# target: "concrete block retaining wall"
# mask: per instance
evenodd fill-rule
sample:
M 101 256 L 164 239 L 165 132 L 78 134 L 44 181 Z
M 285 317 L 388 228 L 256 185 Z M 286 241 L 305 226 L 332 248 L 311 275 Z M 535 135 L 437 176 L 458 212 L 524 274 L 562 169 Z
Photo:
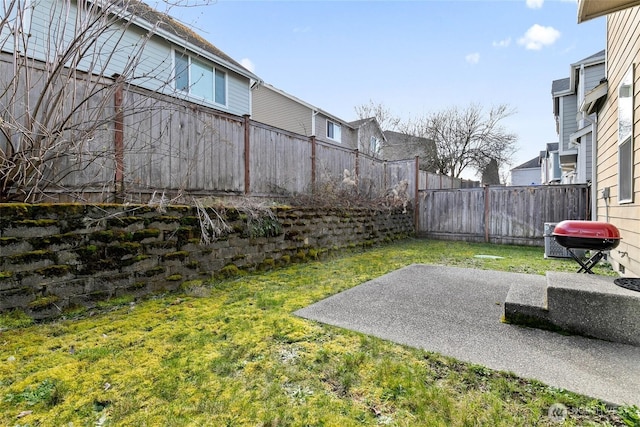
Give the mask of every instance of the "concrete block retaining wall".
M 149 206 L 59 204 L 52 205 L 0 204 L 0 312 L 19 308 L 36 319 L 53 318 L 75 307 L 92 307 L 105 300 L 126 295 L 137 297 L 161 291 L 173 291 L 191 281 L 232 276 L 239 272 L 266 269 L 321 257 L 329 253 L 384 243 L 414 234 L 413 215 L 402 210 L 281 208 L 273 208 L 276 220 L 255 221 L 236 209 L 217 210 L 230 229 L 222 234 L 212 243 L 202 245 L 200 223 L 197 209 L 189 207 L 171 207 L 162 213 Z

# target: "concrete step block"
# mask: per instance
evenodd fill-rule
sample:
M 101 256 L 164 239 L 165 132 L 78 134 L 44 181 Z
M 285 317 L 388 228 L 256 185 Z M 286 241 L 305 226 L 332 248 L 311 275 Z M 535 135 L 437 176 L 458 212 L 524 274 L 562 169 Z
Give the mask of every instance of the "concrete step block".
M 509 289 L 504 306 L 504 322 L 534 327 L 545 328 L 553 328 L 548 319 L 547 286 L 546 281 L 542 281 L 513 284 Z
M 548 320 L 558 327 L 569 332 L 610 341 L 640 346 L 640 293 L 623 288 L 614 284 L 615 277 L 584 274 L 547 272 L 547 280 Z

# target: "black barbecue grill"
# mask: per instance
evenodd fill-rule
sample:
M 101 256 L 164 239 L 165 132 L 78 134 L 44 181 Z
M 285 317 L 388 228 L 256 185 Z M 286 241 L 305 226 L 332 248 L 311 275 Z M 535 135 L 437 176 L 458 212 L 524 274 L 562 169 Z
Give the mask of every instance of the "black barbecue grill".
M 593 274 L 592 269 L 604 256 L 604 252 L 608 251 L 617 247 L 620 242 L 620 234 L 618 229 L 610 223 L 597 221 L 571 220 L 566 220 L 557 224 L 552 234 L 558 244 L 564 247 L 581 267 L 578 272 Z M 584 249 L 596 252 L 585 262 L 574 253 L 573 249 Z

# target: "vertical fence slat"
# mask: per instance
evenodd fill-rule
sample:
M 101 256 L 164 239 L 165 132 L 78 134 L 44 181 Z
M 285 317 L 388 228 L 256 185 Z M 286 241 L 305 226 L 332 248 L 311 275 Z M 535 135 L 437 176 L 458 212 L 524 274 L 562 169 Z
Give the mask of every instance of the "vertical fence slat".
M 467 189 L 435 190 L 420 190 L 420 197 L 422 201 L 419 207 L 418 235 L 440 239 L 459 240 L 505 244 L 544 245 L 544 222 L 557 222 L 568 219 L 581 220 L 589 219 L 586 209 L 589 198 L 589 186 L 585 184 L 571 185 L 538 186 L 524 187 L 491 187 Z

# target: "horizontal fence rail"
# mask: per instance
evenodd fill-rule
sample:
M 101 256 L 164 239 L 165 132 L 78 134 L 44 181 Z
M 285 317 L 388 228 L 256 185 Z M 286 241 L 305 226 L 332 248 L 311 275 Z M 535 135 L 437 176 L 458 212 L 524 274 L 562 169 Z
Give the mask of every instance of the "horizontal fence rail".
M 566 220 L 584 220 L 590 218 L 589 205 L 589 186 L 584 184 L 573 185 L 509 187 L 497 186 L 487 186 L 483 188 L 440 190 L 420 190 L 417 217 L 417 234 L 420 236 L 446 240 L 460 240 L 474 242 L 486 242 L 502 244 L 514 244 L 539 246 L 544 244 L 544 223 Z

